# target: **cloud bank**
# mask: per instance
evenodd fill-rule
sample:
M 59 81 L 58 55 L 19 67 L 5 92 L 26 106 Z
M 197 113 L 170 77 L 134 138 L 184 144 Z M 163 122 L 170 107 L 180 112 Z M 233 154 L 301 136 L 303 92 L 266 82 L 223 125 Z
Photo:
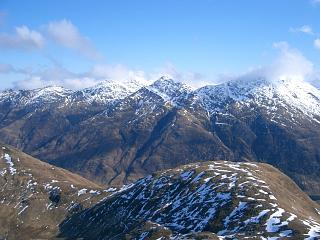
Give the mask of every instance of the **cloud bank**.
M 300 51 L 296 49 L 291 47 L 287 42 L 277 42 L 272 45 L 277 52 L 277 53 L 273 60 L 270 64 L 263 66 L 256 67 L 246 72 L 241 74 L 228 76 L 224 75 L 221 76 L 214 82 L 219 83 L 231 80 L 233 79 L 250 80 L 258 78 L 264 78 L 270 81 L 281 79 L 301 79 L 309 82 L 316 86 L 320 86 L 319 81 L 320 80 L 319 75 L 315 68 L 313 63 L 304 56 Z
M 56 85 L 65 87 L 71 89 L 80 89 L 93 86 L 104 80 L 112 80 L 118 82 L 125 82 L 133 79 L 140 81 L 148 81 L 148 76 L 146 76 L 145 72 L 136 70 L 132 70 L 120 64 L 116 65 L 105 65 L 107 64 L 94 65 L 89 71 L 81 73 L 75 73 L 70 71 L 66 69 L 62 66 L 57 64 L 49 68 L 38 71 L 33 72 L 29 72 L 23 80 L 14 82 L 14 87 L 18 89 L 32 89 L 39 88 L 51 85 Z
M 314 67 L 313 63 L 304 56 L 301 52 L 296 49 L 290 47 L 288 43 L 284 42 L 279 42 L 274 44 L 274 48 L 278 49 L 279 52 L 273 63 L 270 66 L 266 68 L 267 72 L 267 77 L 272 78 L 280 78 L 285 77 L 290 78 L 299 77 L 297 78 L 307 79 L 311 76 L 314 71 Z
M 52 67 L 40 71 L 28 72 L 23 80 L 15 82 L 15 87 L 19 89 L 31 89 L 38 88 L 50 85 L 57 85 L 72 89 L 81 89 L 86 87 L 90 87 L 104 80 L 112 80 L 118 82 L 123 82 L 135 80 L 147 83 L 151 83 L 164 75 L 179 81 L 184 82 L 196 88 L 210 84 L 217 84 L 234 79 L 238 79 L 249 80 L 257 78 L 264 78 L 271 80 L 293 78 L 304 79 L 316 86 L 320 86 L 319 79 L 320 74 L 315 69 L 313 63 L 309 60 L 299 51 L 291 47 L 285 42 L 278 42 L 273 44 L 277 52 L 273 61 L 268 65 L 256 67 L 244 73 L 228 76 L 224 75 L 211 79 L 198 73 L 187 71 L 179 71 L 172 63 L 168 63 L 163 67 L 150 72 L 131 69 L 121 64 L 111 65 L 104 64 L 94 65 L 89 71 L 81 73 L 74 73 L 57 64 Z M 8 66 L 0 65 L 0 72 L 5 71 L 7 72 L 13 70 Z
M 173 64 L 167 63 L 163 68 L 157 69 L 150 72 L 146 72 L 142 70 L 131 69 L 121 64 L 110 65 L 106 64 L 99 64 L 95 65 L 88 71 L 80 73 L 75 73 L 70 71 L 58 64 L 54 64 L 52 67 L 36 71 L 29 71 L 25 74 L 25 78 L 19 81 L 14 82 L 14 88 L 19 89 L 33 89 L 53 85 L 62 86 L 71 89 L 81 89 L 93 86 L 105 80 L 111 80 L 117 82 L 127 82 L 133 80 L 148 84 L 149 84 L 163 76 L 167 76 L 179 81 L 187 83 L 194 87 L 199 87 L 203 85 L 201 81 L 205 78 L 200 74 L 189 71 L 185 72 L 177 70 Z M 7 73 L 13 69 L 9 67 L 6 71 Z M 0 73 L 1 71 L 1 64 L 0 66 Z

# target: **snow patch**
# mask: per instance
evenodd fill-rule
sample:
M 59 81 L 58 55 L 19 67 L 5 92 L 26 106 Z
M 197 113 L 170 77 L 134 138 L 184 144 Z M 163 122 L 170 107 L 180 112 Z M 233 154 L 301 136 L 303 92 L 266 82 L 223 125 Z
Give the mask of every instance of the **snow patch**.
M 87 193 L 87 189 L 85 188 L 82 189 L 78 191 L 78 196 L 82 195 Z
M 11 175 L 12 175 L 16 174 L 17 170 L 14 168 L 14 164 L 10 155 L 6 153 L 5 153 L 3 158 L 4 158 L 6 162 L 8 165 L 9 171 Z

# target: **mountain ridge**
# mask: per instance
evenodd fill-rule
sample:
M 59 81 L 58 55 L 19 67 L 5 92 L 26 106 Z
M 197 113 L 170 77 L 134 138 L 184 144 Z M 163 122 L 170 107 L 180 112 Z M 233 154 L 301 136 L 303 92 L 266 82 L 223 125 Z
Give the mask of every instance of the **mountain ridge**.
M 300 91 L 294 97 L 290 96 L 291 102 L 294 98 L 303 101 L 304 110 L 308 110 L 311 106 L 314 113 L 319 114 L 319 105 L 313 101 L 311 103 L 307 101 L 314 100 L 319 101 L 320 97 L 320 90 L 309 83 L 299 78 L 286 78 L 271 80 L 260 77 L 253 79 L 238 79 L 230 80 L 224 83 L 212 85 L 206 85 L 196 89 L 182 82 L 178 81 L 166 76 L 165 75 L 152 83 L 143 82 L 134 80 L 121 82 L 123 81 L 116 82 L 111 80 L 104 80 L 91 87 L 85 88 L 78 90 L 72 90 L 58 86 L 48 86 L 41 88 L 29 90 L 18 90 L 8 89 L 0 92 L 0 101 L 5 101 L 9 97 L 13 98 L 20 93 L 30 93 L 30 102 L 34 101 L 38 102 L 42 101 L 47 102 L 58 102 L 60 97 L 66 97 L 69 101 L 78 95 L 82 95 L 84 99 L 91 103 L 94 101 L 105 103 L 104 101 L 122 99 L 138 91 L 144 87 L 158 95 L 168 102 L 178 95 L 183 94 L 187 96 L 193 94 L 196 98 L 207 97 L 204 95 L 219 95 L 217 101 L 222 101 L 228 98 L 238 101 L 248 100 L 258 94 L 257 98 L 261 97 L 261 92 L 266 97 L 273 98 L 272 91 L 276 90 L 277 94 L 287 97 L 294 94 L 294 91 Z M 304 94 L 303 98 L 296 96 L 307 91 L 310 97 Z M 22 102 L 22 104 L 31 104 L 27 102 Z M 48 99 L 45 98 L 47 95 Z
M 50 239 L 57 234 L 57 226 L 65 217 L 92 205 L 100 200 L 107 195 L 102 187 L 80 176 L 49 164 L 34 158 L 10 146 L 0 143 L 0 182 L 1 186 L 0 193 L 0 239 Z
M 149 86 L 145 86 L 123 98 L 105 102 L 77 101 L 71 105 L 65 103 L 29 108 L 24 105 L 17 107 L 9 105 L 12 100 L 3 101 L 0 93 L 0 136 L 6 142 L 52 164 L 63 167 L 102 184 L 121 185 L 141 177 L 151 172 L 195 161 L 218 159 L 234 161 L 250 161 L 267 162 L 280 169 L 290 176 L 305 190 L 311 195 L 320 195 L 320 180 L 317 173 L 320 169 L 320 156 L 316 142 L 320 141 L 319 91 L 307 83 L 300 84 L 301 79 L 278 79 L 276 84 L 261 78 L 251 83 L 241 79 L 227 83 L 193 90 L 178 82 L 165 77 Z M 295 89 L 300 89 L 300 95 L 294 94 Z M 179 154 L 176 153 L 176 148 L 180 150 Z M 257 94 L 252 94 L 261 89 Z
M 320 236 L 320 220 L 319 205 L 313 202 L 286 176 L 268 164 L 238 163 L 215 161 L 203 163 L 195 163 L 155 173 L 137 181 L 121 191 L 115 193 L 93 207 L 77 213 L 61 223 L 59 236 L 68 238 L 101 239 L 214 239 L 276 239 L 282 238 L 307 239 L 313 239 Z

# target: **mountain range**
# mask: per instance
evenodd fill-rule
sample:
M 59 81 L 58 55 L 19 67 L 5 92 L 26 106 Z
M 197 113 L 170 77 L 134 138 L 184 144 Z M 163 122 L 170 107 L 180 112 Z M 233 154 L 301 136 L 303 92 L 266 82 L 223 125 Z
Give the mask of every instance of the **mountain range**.
M 0 161 L 0 182 L 2 186 L 0 193 L 0 238 L 7 239 L 229 239 L 317 239 L 320 235 L 320 206 L 310 199 L 319 200 L 320 194 L 320 90 L 299 78 L 283 78 L 270 81 L 264 78 L 236 79 L 222 84 L 206 86 L 196 89 L 167 77 L 163 77 L 152 83 L 141 82 L 134 80 L 123 82 L 105 81 L 86 89 L 72 90 L 57 86 L 31 90 L 7 90 L 0 92 Z
M 294 180 L 303 190 L 316 199 L 320 196 L 320 153 L 319 149 L 320 135 L 320 91 L 300 78 L 287 78 L 268 80 L 264 78 L 238 79 L 221 84 L 205 86 L 198 89 L 194 89 L 185 84 L 167 77 L 163 77 L 150 84 L 134 81 L 119 83 L 112 81 L 105 81 L 93 87 L 76 91 L 54 86 L 33 90 L 6 90 L 0 93 L 0 139 L 4 142 L 20 149 L 31 155 L 49 163 L 69 170 L 99 184 L 117 186 L 130 183 L 155 171 L 172 168 L 193 162 L 215 160 L 225 160 L 239 162 L 259 162 L 268 163 L 278 168 Z

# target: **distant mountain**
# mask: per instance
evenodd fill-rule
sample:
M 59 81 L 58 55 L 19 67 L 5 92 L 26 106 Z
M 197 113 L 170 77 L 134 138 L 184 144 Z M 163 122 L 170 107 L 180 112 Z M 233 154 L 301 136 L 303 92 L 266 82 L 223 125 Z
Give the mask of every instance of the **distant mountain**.
M 286 176 L 279 171 L 267 164 L 235 163 L 216 161 L 215 162 L 195 163 L 156 173 L 148 176 L 115 193 L 91 208 L 79 212 L 68 218 L 61 224 L 59 237 L 64 237 L 68 239 L 161 239 L 292 239 L 318 239 L 320 235 L 320 206 L 315 203 Z
M 212 114 L 222 112 L 227 110 L 229 104 L 238 103 L 238 109 L 255 105 L 265 111 L 274 122 L 285 120 L 293 124 L 298 124 L 299 119 L 297 118 L 307 116 L 311 118 L 310 121 L 312 120 L 318 122 L 320 113 L 320 91 L 310 84 L 300 79 L 278 79 L 271 81 L 263 78 L 257 79 L 243 79 L 231 81 L 226 83 L 214 86 L 206 86 L 196 90 L 195 96 L 196 96 L 195 102 L 200 103 L 206 110 Z M 283 116 L 285 111 L 292 116 Z
M 6 90 L 1 93 L 0 97 L 0 101 L 8 106 L 17 107 L 39 107 L 44 106 L 47 104 L 52 104 L 56 102 L 60 102 L 64 100 L 68 95 L 73 94 L 71 90 L 64 89 L 63 87 L 53 86 L 32 90 Z
M 107 80 L 100 83 L 95 86 L 83 89 L 84 90 L 75 91 L 70 95 L 68 97 L 68 101 L 72 103 L 82 102 L 91 103 L 106 103 L 122 99 L 129 95 L 133 93 L 145 85 L 145 83 L 133 80 L 127 82 L 119 83 L 111 80 Z
M 58 86 L 50 86 L 42 88 L 31 90 L 6 90 L 1 93 L 0 98 L 0 102 L 14 105 L 15 107 L 36 106 L 47 104 L 48 105 L 53 104 L 66 105 L 74 103 L 82 102 L 93 103 L 105 103 L 121 99 L 131 94 L 147 84 L 141 81 L 133 80 L 119 83 L 114 81 L 109 80 L 105 80 L 92 87 L 87 88 L 80 90 L 71 90 Z
M 92 205 L 102 199 L 107 193 L 99 186 L 75 174 L 71 173 L 66 170 L 42 162 L 7 145 L 0 144 L 0 182 L 1 186 L 0 193 L 0 239 L 51 239 L 56 235 L 58 230 L 57 225 L 66 217 L 74 213 Z
M 40 159 L 75 172 L 98 183 L 116 185 L 131 182 L 152 172 L 198 161 L 221 160 L 255 162 L 267 162 L 280 169 L 293 179 L 307 193 L 316 197 L 320 195 L 320 147 L 320 91 L 308 83 L 300 79 L 276 79 L 271 81 L 263 78 L 233 80 L 219 85 L 207 86 L 195 90 L 182 83 L 163 76 L 150 85 L 133 81 L 124 84 L 107 81 L 88 89 L 74 91 L 53 87 L 57 90 L 42 89 L 26 91 L 14 91 L 10 90 L 0 93 L 0 138 L 7 143 L 15 146 Z

